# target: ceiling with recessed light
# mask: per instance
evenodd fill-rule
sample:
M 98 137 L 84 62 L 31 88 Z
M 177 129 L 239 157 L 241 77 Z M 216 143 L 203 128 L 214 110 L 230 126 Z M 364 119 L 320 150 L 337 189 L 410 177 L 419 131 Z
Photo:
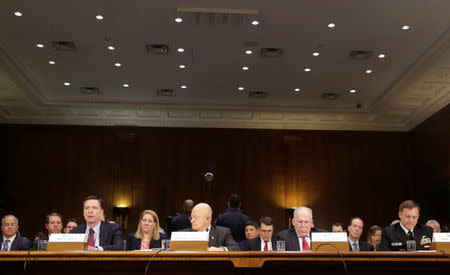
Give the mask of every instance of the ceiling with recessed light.
M 288 129 L 407 131 L 450 103 L 450 0 L 374 0 L 273 1 L 269 0 L 237 1 L 147 1 L 143 0 L 115 1 L 3 0 L 0 14 L 0 123 L 106 125 Z

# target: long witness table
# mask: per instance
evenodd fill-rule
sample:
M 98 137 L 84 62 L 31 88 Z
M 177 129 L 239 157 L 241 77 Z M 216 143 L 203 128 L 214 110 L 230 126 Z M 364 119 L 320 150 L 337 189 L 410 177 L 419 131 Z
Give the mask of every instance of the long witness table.
M 438 252 L 343 252 L 342 257 L 336 252 L 194 252 L 178 252 L 162 251 L 155 255 L 154 251 L 140 252 L 43 252 L 31 251 L 27 257 L 27 252 L 0 252 L 0 274 L 62 274 L 66 275 L 75 274 L 143 274 L 149 259 L 148 274 L 257 274 L 358 274 L 420 274 L 450 274 L 450 259 L 446 253 Z M 24 267 L 25 259 L 27 261 L 25 272 Z

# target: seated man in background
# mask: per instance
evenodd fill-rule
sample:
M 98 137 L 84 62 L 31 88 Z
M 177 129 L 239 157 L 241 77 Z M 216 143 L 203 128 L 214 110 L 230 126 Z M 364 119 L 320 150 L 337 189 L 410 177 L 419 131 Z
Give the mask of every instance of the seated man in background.
M 333 224 L 331 228 L 331 232 L 345 232 L 343 228 L 343 224 L 338 222 L 337 222 Z
M 2 219 L 2 223 L 1 227 L 2 235 L 0 239 L 1 251 L 26 251 L 31 249 L 32 245 L 31 241 L 18 235 L 19 223 L 18 219 L 13 215 L 5 215 Z
M 63 226 L 63 221 L 62 223 L 63 218 L 61 214 L 54 212 L 46 216 L 45 226 L 47 230 L 47 233 L 42 232 L 38 232 L 35 237 L 35 241 L 40 240 L 48 240 L 50 235 L 53 234 L 59 234 L 62 232 Z
M 364 223 L 362 219 L 358 217 L 353 217 L 355 218 L 352 218 L 348 227 L 348 232 L 349 250 L 352 251 L 358 252 L 359 251 L 374 251 L 374 246 L 364 241 L 360 240 L 360 238 L 363 232 L 363 229 Z
M 171 232 L 180 231 L 184 229 L 190 228 L 191 226 L 190 218 L 192 209 L 194 206 L 194 201 L 190 199 L 186 199 L 183 204 L 183 213 L 179 214 L 171 219 L 169 224 L 168 226 L 168 230 L 171 234 Z
M 248 251 L 271 251 L 276 250 L 276 241 L 273 237 L 273 222 L 271 217 L 266 216 L 259 219 L 259 233 L 260 231 L 259 237 L 247 240 L 243 243 L 241 250 Z
M 433 229 L 433 233 L 440 233 L 441 231 L 440 225 L 438 221 L 434 220 L 428 220 L 425 224 Z
M 78 222 L 75 218 L 71 218 L 67 221 L 66 225 L 63 230 L 65 234 L 66 233 L 70 233 L 70 231 L 74 228 L 78 226 Z
M 400 203 L 398 215 L 400 219 L 400 222 L 386 227 L 382 230 L 382 235 L 378 250 L 383 251 L 397 251 L 406 249 L 406 242 L 409 240 L 415 240 L 417 250 L 429 250 L 431 242 L 433 230 L 431 227 L 424 225 L 418 223 L 420 212 L 420 208 L 418 204 L 412 200 L 408 200 Z
M 276 241 L 281 240 L 285 241 L 285 247 L 286 251 L 304 251 L 311 250 L 311 232 L 327 232 L 322 229 L 314 228 L 313 218 L 313 214 L 311 209 L 307 207 L 297 207 L 294 211 L 294 216 L 292 222 L 294 229 L 286 230 L 279 232 L 276 237 Z
M 192 209 L 191 216 L 191 221 L 192 227 L 185 230 L 187 231 L 208 232 L 209 236 L 208 251 L 238 251 L 240 250 L 233 238 L 231 232 L 229 228 L 219 226 L 211 224 L 212 220 L 212 209 L 208 204 L 204 203 L 199 203 Z
M 87 250 L 90 251 L 123 250 L 122 229 L 117 223 L 109 223 L 101 220 L 104 210 L 103 199 L 91 194 L 83 200 L 83 213 L 86 224 L 81 225 L 71 230 L 70 233 L 84 233 L 86 236 L 88 246 Z
M 233 238 L 236 242 L 240 242 L 246 239 L 245 236 L 244 230 L 246 223 L 249 219 L 249 217 L 243 213 L 244 212 L 240 209 L 241 205 L 241 197 L 237 194 L 232 194 L 227 202 L 228 208 L 225 212 L 219 215 L 218 216 L 215 224 L 219 226 L 227 227 L 231 230 Z
M 245 226 L 245 234 L 246 240 L 244 240 L 238 243 L 238 245 L 242 251 L 246 244 L 248 240 L 249 240 L 260 237 L 259 236 L 259 225 L 257 221 L 249 220 L 248 220 Z

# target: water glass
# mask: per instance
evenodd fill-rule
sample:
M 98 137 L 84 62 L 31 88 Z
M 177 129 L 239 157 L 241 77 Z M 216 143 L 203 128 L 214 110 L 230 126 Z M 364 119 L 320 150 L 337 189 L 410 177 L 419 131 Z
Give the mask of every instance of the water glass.
M 277 251 L 280 252 L 284 252 L 285 250 L 285 241 L 279 240 L 277 242 Z

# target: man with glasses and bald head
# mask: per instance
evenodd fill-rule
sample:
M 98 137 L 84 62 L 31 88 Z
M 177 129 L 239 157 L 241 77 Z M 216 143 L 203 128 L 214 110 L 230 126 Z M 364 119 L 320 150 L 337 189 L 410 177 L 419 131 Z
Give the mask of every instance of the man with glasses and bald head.
M 7 215 L 3 217 L 1 227 L 2 235 L 0 239 L 1 243 L 1 251 L 21 251 L 19 250 L 25 251 L 29 250 L 32 246 L 32 242 L 29 240 L 18 235 L 18 231 L 19 227 L 18 220 L 14 215 Z
M 208 232 L 209 236 L 208 251 L 236 251 L 240 250 L 237 244 L 232 237 L 230 229 L 224 227 L 213 225 L 211 224 L 212 220 L 212 209 L 208 204 L 204 203 L 198 203 L 192 210 L 190 219 L 192 227 L 186 230 L 187 231 Z
M 279 240 L 285 241 L 285 247 L 286 251 L 306 251 L 311 250 L 311 232 L 327 232 L 322 229 L 314 228 L 313 218 L 313 214 L 311 209 L 307 207 L 297 207 L 294 211 L 294 216 L 292 222 L 294 229 L 286 230 L 282 231 L 277 234 L 276 239 Z

